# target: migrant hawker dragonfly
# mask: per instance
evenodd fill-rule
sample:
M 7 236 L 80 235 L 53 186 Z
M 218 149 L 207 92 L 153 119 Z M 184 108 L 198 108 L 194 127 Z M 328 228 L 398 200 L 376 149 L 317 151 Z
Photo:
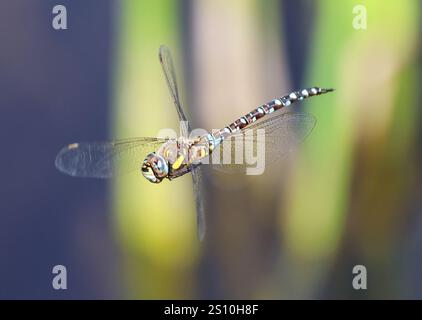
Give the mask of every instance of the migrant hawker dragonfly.
M 169 49 L 162 45 L 159 50 L 159 59 L 181 123 L 188 124 L 182 127 L 182 137 L 178 139 L 165 139 L 145 137 L 107 142 L 79 143 L 73 143 L 63 148 L 58 154 L 55 161 L 56 167 L 62 172 L 72 176 L 83 177 L 108 178 L 113 176 L 119 171 L 140 171 L 147 180 L 153 183 L 160 183 L 166 178 L 171 180 L 189 173 L 192 175 L 197 215 L 198 236 L 201 241 L 205 234 L 205 214 L 200 191 L 201 169 L 202 160 L 206 159 L 218 149 L 224 149 L 231 146 L 228 142 L 234 137 L 241 135 L 248 129 L 256 130 L 265 129 L 264 140 L 268 150 L 275 156 L 280 156 L 288 151 L 293 136 L 298 136 L 297 131 L 299 127 L 301 140 L 310 133 L 315 124 L 315 119 L 311 114 L 291 112 L 284 113 L 279 110 L 306 98 L 323 94 L 334 90 L 314 87 L 293 92 L 262 105 L 236 120 L 227 126 L 210 134 L 189 138 L 191 130 L 189 123 L 180 103 L 179 94 L 172 58 Z M 257 141 L 256 136 L 251 136 L 253 140 Z

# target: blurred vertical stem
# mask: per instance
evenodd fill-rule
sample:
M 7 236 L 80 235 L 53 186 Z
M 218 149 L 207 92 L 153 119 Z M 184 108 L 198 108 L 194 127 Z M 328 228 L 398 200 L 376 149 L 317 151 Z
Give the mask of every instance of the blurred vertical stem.
M 124 252 L 124 275 L 127 281 L 128 294 L 129 298 L 192 298 L 192 276 L 197 246 L 192 196 L 189 176 L 172 182 L 164 181 L 157 186 L 145 181 L 140 172 L 119 177 L 114 184 L 114 204 L 116 215 L 117 232 Z M 144 136 L 156 136 L 159 130 L 165 127 L 174 128 L 178 134 L 177 115 L 168 92 L 158 59 L 158 49 L 161 43 L 169 45 L 178 61 L 181 55 L 177 41 L 172 40 L 177 38 L 179 27 L 177 11 L 178 2 L 167 0 L 149 1 L 128 0 L 119 2 L 120 10 L 119 42 L 117 46 L 117 60 L 115 66 L 115 89 L 114 128 L 115 136 L 121 138 Z
M 392 181 L 379 179 L 386 174 L 383 166 L 396 157 L 384 146 L 389 143 L 388 138 L 394 122 L 393 116 L 399 105 L 396 98 L 399 88 L 408 92 L 407 98 L 412 99 L 411 93 L 401 81 L 408 81 L 411 85 L 416 79 L 402 80 L 401 73 L 411 58 L 414 47 L 418 40 L 417 1 L 343 1 L 325 0 L 320 2 L 317 28 L 314 36 L 309 85 L 332 86 L 336 88 L 335 93 L 309 101 L 306 105 L 318 118 L 318 125 L 311 136 L 292 176 L 289 199 L 286 209 L 288 213 L 283 222 L 286 244 L 292 265 L 291 272 L 301 279 L 302 288 L 296 286 L 301 297 L 312 296 L 329 264 L 340 244 L 347 212 L 361 220 L 356 224 L 362 227 L 356 236 L 361 245 L 360 250 L 374 268 L 379 267 L 381 262 L 374 261 L 378 249 L 378 259 L 388 259 L 389 243 L 388 238 L 396 220 L 392 216 L 401 213 L 391 205 L 396 205 L 397 188 L 385 188 Z M 351 200 L 354 151 L 356 142 L 364 146 L 359 150 L 365 162 L 363 170 L 353 180 L 358 182 L 357 190 L 371 186 L 362 193 L 367 197 Z M 354 16 L 353 7 L 360 4 L 365 6 L 367 14 L 367 30 L 354 30 L 352 23 Z M 404 139 L 408 139 L 415 110 L 406 112 L 407 117 L 401 117 Z M 401 149 L 403 159 L 408 153 L 404 143 L 396 141 L 395 148 Z M 342 274 L 351 274 L 352 265 L 349 269 Z M 372 206 L 377 201 L 381 201 L 380 206 Z

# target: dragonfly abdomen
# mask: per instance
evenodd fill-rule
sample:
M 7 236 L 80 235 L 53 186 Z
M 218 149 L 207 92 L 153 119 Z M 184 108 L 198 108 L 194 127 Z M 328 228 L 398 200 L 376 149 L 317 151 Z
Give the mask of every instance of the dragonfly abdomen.
M 280 98 L 276 98 L 269 102 L 258 107 L 252 111 L 245 115 L 239 118 L 235 121 L 229 125 L 218 131 L 213 135 L 215 140 L 216 144 L 220 143 L 223 140 L 228 136 L 247 127 L 249 124 L 253 123 L 267 115 L 272 113 L 284 107 L 286 107 L 298 101 L 314 96 L 322 94 L 333 91 L 333 89 L 325 89 L 318 87 L 311 87 L 313 88 L 304 89 L 297 91 L 291 92 L 291 93 Z

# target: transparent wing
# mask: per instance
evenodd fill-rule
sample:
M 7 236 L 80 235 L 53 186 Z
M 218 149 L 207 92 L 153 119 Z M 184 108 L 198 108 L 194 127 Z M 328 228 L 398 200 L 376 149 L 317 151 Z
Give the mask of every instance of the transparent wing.
M 191 129 L 187 120 L 187 118 L 181 106 L 176 76 L 173 62 L 171 54 L 169 48 L 163 45 L 159 49 L 159 59 L 171 94 L 180 120 L 187 124 L 187 128 L 182 128 L 183 136 L 188 137 L 188 133 Z
M 191 130 L 188 120 L 181 106 L 176 76 L 173 62 L 170 51 L 167 47 L 162 45 L 159 50 L 159 57 L 168 86 L 171 94 L 182 126 L 181 130 L 184 137 L 188 137 Z M 196 206 L 198 237 L 201 242 L 205 236 L 206 228 L 206 223 L 203 200 L 201 191 L 202 185 L 201 178 L 202 180 L 202 175 L 201 168 L 198 166 L 191 171 L 193 184 L 193 189 Z
M 74 143 L 63 148 L 58 154 L 55 161 L 56 168 L 64 173 L 72 176 L 83 177 L 108 178 L 112 177 L 117 173 L 128 173 L 136 170 L 140 170 L 142 162 L 147 154 L 157 149 L 160 145 L 166 141 L 165 139 L 149 138 L 135 138 L 133 139 L 119 140 L 112 142 Z
M 245 172 L 246 168 L 252 166 L 248 161 L 247 152 L 255 158 L 259 156 L 264 156 L 265 166 L 270 165 L 291 152 L 296 147 L 301 144 L 312 131 L 316 123 L 316 119 L 312 114 L 306 113 L 296 113 L 290 112 L 277 115 L 268 119 L 264 119 L 248 126 L 239 132 L 232 135 L 224 141 L 217 152 L 213 155 L 213 164 L 212 168 L 221 171 L 228 173 L 238 173 Z
M 200 166 L 198 166 L 191 171 L 192 175 L 193 187 L 194 194 L 196 206 L 197 223 L 197 227 L 198 237 L 201 242 L 203 240 L 206 232 L 206 220 L 204 208 L 203 194 L 201 190 L 202 190 L 202 170 Z

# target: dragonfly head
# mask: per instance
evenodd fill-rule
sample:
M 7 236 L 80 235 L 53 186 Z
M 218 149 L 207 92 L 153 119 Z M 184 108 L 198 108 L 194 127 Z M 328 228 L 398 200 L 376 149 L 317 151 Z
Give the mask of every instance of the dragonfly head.
M 161 156 L 154 153 L 150 153 L 145 159 L 142 165 L 142 173 L 145 178 L 149 181 L 153 183 L 159 183 L 168 175 L 169 169 L 167 161 Z

